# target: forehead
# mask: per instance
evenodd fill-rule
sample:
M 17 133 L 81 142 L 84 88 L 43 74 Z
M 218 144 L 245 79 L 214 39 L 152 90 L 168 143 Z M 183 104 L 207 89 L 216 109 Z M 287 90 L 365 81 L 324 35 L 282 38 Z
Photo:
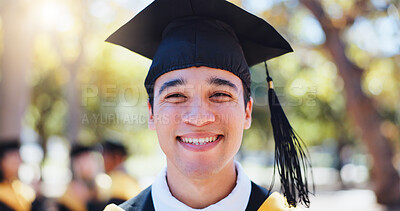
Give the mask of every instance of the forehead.
M 188 84 L 195 84 L 206 83 L 211 78 L 218 78 L 230 81 L 230 82 L 235 84 L 239 89 L 242 89 L 242 82 L 240 78 L 234 74 L 230 72 L 225 70 L 202 66 L 200 67 L 193 67 L 182 69 L 171 71 L 164 74 L 158 78 L 155 82 L 154 86 L 155 90 L 159 89 L 165 82 L 176 79 L 182 79 Z

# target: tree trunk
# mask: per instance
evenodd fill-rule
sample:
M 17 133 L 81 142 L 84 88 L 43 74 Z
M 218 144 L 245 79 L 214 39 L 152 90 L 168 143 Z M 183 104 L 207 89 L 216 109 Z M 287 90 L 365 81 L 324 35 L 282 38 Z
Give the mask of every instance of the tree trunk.
M 2 3 L 1 13 L 3 29 L 3 38 L 2 42 L 3 46 L 3 52 L 1 59 L 0 104 L 0 137 L 5 138 L 14 138 L 19 137 L 21 130 L 21 123 L 26 107 L 29 102 L 29 95 L 28 76 L 32 67 L 31 61 L 32 57 L 33 25 L 29 16 L 29 6 L 20 2 L 19 0 L 13 0 Z
M 391 206 L 400 204 L 400 178 L 392 162 L 393 156 L 392 148 L 388 140 L 382 134 L 379 128 L 382 122 L 382 120 L 377 111 L 374 107 L 371 99 L 365 96 L 361 88 L 361 78 L 363 70 L 351 62 L 345 55 L 345 47 L 340 37 L 341 33 L 340 29 L 334 27 L 330 20 L 325 14 L 319 2 L 312 0 L 301 0 L 302 4 L 306 6 L 314 15 L 320 23 L 325 33 L 326 37 L 325 47 L 326 47 L 337 67 L 339 74 L 344 81 L 344 86 L 346 94 L 346 102 L 347 112 L 351 120 L 356 126 L 356 130 L 364 142 L 373 158 L 372 173 L 372 177 L 374 185 L 374 189 L 378 202 L 385 205 Z
M 79 8 L 76 12 L 76 15 L 79 21 L 82 25 L 82 29 L 78 35 L 79 45 L 80 52 L 77 58 L 72 61 L 67 61 L 69 59 L 63 58 L 62 54 L 59 48 L 58 49 L 63 60 L 63 64 L 70 72 L 70 80 L 66 87 L 66 98 L 68 105 L 68 112 L 66 132 L 67 139 L 72 143 L 76 143 L 78 141 L 78 135 L 80 130 L 82 126 L 82 116 L 81 93 L 80 84 L 78 78 L 78 72 L 84 63 L 85 61 L 85 44 L 84 42 L 87 36 L 89 26 L 87 20 L 90 18 L 86 16 L 89 10 L 88 7 L 88 2 L 79 0 L 74 2 L 75 4 L 79 4 Z
M 78 138 L 79 129 L 81 128 L 81 111 L 80 98 L 81 98 L 78 80 L 77 79 L 77 74 L 83 59 L 83 53 L 81 52 L 77 60 L 72 63 L 67 65 L 68 70 L 69 69 L 71 77 L 67 85 L 66 90 L 66 97 L 68 104 L 68 118 L 67 122 L 66 135 L 68 139 L 71 143 L 75 143 Z M 83 45 L 82 45 L 82 50 L 83 52 Z

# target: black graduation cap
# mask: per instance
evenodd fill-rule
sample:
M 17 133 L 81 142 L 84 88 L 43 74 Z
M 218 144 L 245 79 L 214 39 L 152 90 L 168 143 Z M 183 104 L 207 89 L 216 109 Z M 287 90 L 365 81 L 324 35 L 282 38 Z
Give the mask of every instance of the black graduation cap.
M 273 58 L 292 51 L 292 49 L 289 44 L 272 26 L 262 19 L 249 13 L 229 2 L 221 0 L 156 0 L 148 6 L 127 23 L 110 36 L 106 41 L 123 46 L 152 60 L 162 40 L 162 35 L 164 30 L 169 24 L 175 20 L 195 16 L 208 18 L 222 21 L 232 27 L 240 41 L 248 65 L 252 66 L 263 61 Z
M 106 41 L 120 45 L 148 58 L 153 59 L 153 63 L 145 82 L 146 88 L 152 84 L 156 78 L 166 72 L 192 66 L 206 66 L 228 70 L 239 76 L 245 82 L 249 84 L 248 67 L 292 51 L 289 44 L 272 26 L 262 19 L 226 1 L 220 0 L 156 0 L 148 6 L 127 23 L 110 36 Z M 227 50 L 235 55 L 226 55 Z M 215 61 L 216 57 L 221 59 Z M 243 54 L 245 59 L 243 62 Z
M 230 71 L 243 81 L 244 89 L 250 90 L 250 76 L 249 67 L 259 63 L 293 51 L 289 44 L 272 26 L 262 19 L 224 0 L 156 0 L 148 6 L 110 36 L 106 41 L 122 46 L 153 60 L 151 67 L 145 81 L 145 86 L 152 104 L 153 88 L 155 80 L 164 73 L 175 70 L 196 66 L 205 66 Z M 275 163 L 281 178 L 282 188 L 284 194 L 287 198 L 290 205 L 296 206 L 298 197 L 307 207 L 309 203 L 308 194 L 307 174 L 302 167 L 309 167 L 309 162 L 302 148 L 303 144 L 290 125 L 280 105 L 273 88 L 272 80 L 266 67 L 269 87 L 269 101 L 271 113 L 271 121 L 273 129 L 275 142 Z

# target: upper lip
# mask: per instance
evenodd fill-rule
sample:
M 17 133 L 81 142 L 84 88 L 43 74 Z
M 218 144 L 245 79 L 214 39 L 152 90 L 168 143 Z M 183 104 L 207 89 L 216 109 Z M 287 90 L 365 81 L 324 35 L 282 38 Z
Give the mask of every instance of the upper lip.
M 178 135 L 178 137 L 183 138 L 193 138 L 191 139 L 195 138 L 199 139 L 200 138 L 215 137 L 220 135 L 222 134 L 207 132 L 202 132 L 200 133 L 187 133 L 180 135 Z

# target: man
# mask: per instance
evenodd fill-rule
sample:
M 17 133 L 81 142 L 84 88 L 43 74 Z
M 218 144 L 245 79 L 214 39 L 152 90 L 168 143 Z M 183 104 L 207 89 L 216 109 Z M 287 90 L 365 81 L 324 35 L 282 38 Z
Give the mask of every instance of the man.
M 33 189 L 29 186 L 24 184 L 18 180 L 18 170 L 22 162 L 21 158 L 19 153 L 20 143 L 18 139 L 1 139 L 0 142 L 0 210 L 4 211 L 13 210 L 25 211 L 34 210 L 38 210 L 36 206 L 34 206 L 34 202 L 36 195 Z
M 250 127 L 253 101 L 250 95 L 250 66 L 292 51 L 290 46 L 275 29 L 263 20 L 223 0 L 156 0 L 115 33 L 109 37 L 107 41 L 121 45 L 153 60 L 145 84 L 149 97 L 149 128 L 156 131 L 160 145 L 167 158 L 167 166 L 152 185 L 137 196 L 117 207 L 110 204 L 105 210 L 205 210 L 295 210 L 287 205 L 283 197 L 276 193 L 270 195 L 268 191 L 250 181 L 239 164 L 233 160 L 238 151 L 243 137 L 243 130 Z M 277 100 L 272 88 L 272 82 L 268 74 L 270 101 L 275 99 L 274 104 L 270 104 L 272 122 L 276 144 L 276 161 L 285 195 L 292 206 L 296 205 L 297 197 L 308 205 L 308 188 L 300 167 L 308 162 L 303 160 L 304 153 L 299 146 L 301 142 L 295 135 L 280 106 L 276 106 Z
M 82 211 L 98 210 L 104 207 L 104 203 L 98 203 L 97 198 L 95 179 L 96 175 L 99 174 L 101 168 L 99 164 L 99 160 L 92 154 L 96 151 L 93 146 L 89 146 L 78 144 L 72 146 L 70 153 L 72 177 L 72 179 L 63 195 L 57 199 L 57 206 L 58 210 L 63 211 L 81 210 Z
M 127 174 L 125 169 L 123 165 L 126 159 L 127 155 L 127 151 L 124 145 L 116 141 L 112 140 L 106 140 L 102 142 L 102 153 L 104 161 L 104 166 L 105 172 L 111 179 L 112 183 L 109 190 L 109 203 L 119 204 L 137 195 L 141 190 L 141 189 L 137 182 L 134 178 Z

